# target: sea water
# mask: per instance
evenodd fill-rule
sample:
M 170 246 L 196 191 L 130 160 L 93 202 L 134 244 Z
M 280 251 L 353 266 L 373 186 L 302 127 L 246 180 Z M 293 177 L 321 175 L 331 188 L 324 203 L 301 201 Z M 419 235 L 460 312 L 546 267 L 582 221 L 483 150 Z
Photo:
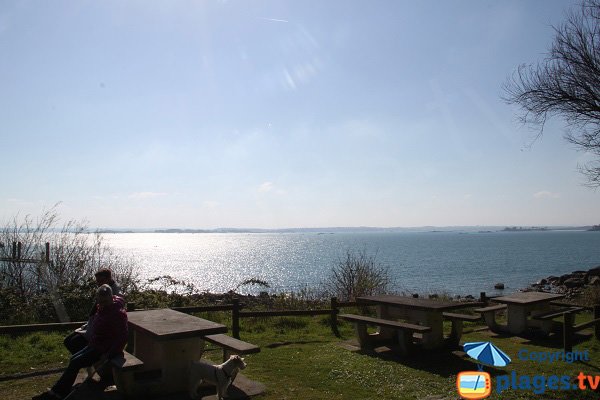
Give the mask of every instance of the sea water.
M 291 233 L 129 233 L 103 234 L 109 245 L 119 254 L 136 258 L 140 278 L 146 279 L 165 275 L 194 284 L 199 290 L 220 293 L 234 289 L 246 279 L 256 278 L 269 282 L 270 288 L 246 286 L 237 289 L 242 293 L 298 291 L 304 289 L 319 291 L 335 265 L 346 256 L 346 252 L 364 252 L 382 266 L 388 269 L 393 281 L 393 290 L 406 293 L 419 293 L 472 294 L 476 296 L 482 291 L 495 295 L 494 283 L 505 283 L 505 294 L 522 288 L 550 275 L 559 275 L 600 265 L 600 232 L 574 231 L 533 231 L 529 232 L 424 232 Z

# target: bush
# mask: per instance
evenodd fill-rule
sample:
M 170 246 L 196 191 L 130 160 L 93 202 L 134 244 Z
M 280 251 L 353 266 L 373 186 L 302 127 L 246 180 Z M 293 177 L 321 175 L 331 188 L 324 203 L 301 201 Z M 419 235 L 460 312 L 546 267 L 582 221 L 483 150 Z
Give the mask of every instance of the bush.
M 341 301 L 353 301 L 356 297 L 388 293 L 392 283 L 390 276 L 389 269 L 376 262 L 375 256 L 369 256 L 366 251 L 354 252 L 347 250 L 345 258 L 339 260 L 337 264 L 333 267 L 325 285 L 330 295 L 337 297 Z
M 110 247 L 104 243 L 102 235 L 97 232 L 90 233 L 84 221 L 69 220 L 60 227 L 57 225 L 59 220 L 56 205 L 36 219 L 27 214 L 23 219 L 17 215 L 0 230 L 0 273 L 0 309 L 9 310 L 0 317 L 0 322 L 7 323 L 45 322 L 59 320 L 85 320 L 90 309 L 96 289 L 94 275 L 99 268 L 110 268 L 114 277 L 124 293 L 136 287 L 137 278 L 135 264 L 133 260 L 116 255 Z M 21 243 L 20 259 L 13 258 L 12 243 Z M 45 243 L 50 243 L 49 262 L 46 262 Z

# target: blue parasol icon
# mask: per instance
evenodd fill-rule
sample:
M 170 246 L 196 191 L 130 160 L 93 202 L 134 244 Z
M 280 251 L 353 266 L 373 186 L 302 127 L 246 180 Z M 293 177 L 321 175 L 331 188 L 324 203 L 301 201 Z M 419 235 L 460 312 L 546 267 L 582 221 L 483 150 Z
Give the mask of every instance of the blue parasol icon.
M 490 342 L 473 342 L 469 343 L 465 343 L 463 346 L 464 351 L 472 358 L 476 360 L 480 363 L 499 367 L 503 367 L 507 365 L 511 362 L 511 358 L 501 350 Z

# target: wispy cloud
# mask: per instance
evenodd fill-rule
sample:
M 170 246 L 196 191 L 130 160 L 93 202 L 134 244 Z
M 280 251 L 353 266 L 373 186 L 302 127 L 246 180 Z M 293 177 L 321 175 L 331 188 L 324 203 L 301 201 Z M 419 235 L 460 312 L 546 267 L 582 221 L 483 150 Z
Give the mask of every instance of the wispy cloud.
M 168 193 L 160 192 L 136 192 L 129 195 L 128 198 L 133 199 L 147 199 L 160 197 L 168 195 L 166 194 Z
M 270 18 L 261 17 L 261 19 L 265 20 L 266 21 L 276 22 L 285 23 L 289 23 L 289 21 L 287 20 L 282 19 Z
M 556 193 L 543 190 L 545 191 L 540 191 L 536 193 L 533 194 L 533 197 L 536 198 L 540 199 L 547 198 L 558 198 L 560 197 L 560 193 Z
M 258 186 L 258 192 L 262 193 L 266 193 L 271 191 L 272 190 L 274 186 L 273 182 L 267 181 Z

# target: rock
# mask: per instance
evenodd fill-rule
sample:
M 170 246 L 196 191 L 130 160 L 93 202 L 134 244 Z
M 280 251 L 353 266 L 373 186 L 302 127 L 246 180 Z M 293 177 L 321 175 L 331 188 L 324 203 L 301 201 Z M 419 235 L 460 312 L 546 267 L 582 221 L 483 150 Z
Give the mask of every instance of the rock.
M 580 278 L 576 278 L 575 277 L 565 280 L 563 284 L 568 288 L 577 288 L 581 287 L 585 285 L 585 280 Z
M 559 282 L 560 284 L 564 284 L 565 281 L 574 277 L 570 274 L 564 274 L 559 277 Z
M 536 285 L 541 286 L 545 285 L 549 282 L 548 281 L 547 279 L 542 279 L 536 283 Z
M 501 290 L 505 288 L 504 284 L 502 283 L 496 283 L 494 286 L 495 289 Z
M 473 295 L 469 295 L 465 296 L 465 299 L 473 300 L 475 299 Z
M 431 299 L 435 299 L 439 298 L 438 294 L 430 294 L 429 297 Z
M 548 276 L 550 277 L 546 278 L 549 283 L 555 285 L 558 281 L 559 283 L 560 278 L 556 276 Z
M 419 294 L 417 293 L 415 293 L 411 296 L 414 298 L 419 298 Z
M 593 268 L 588 271 L 587 274 L 589 276 L 600 276 L 600 266 Z
M 600 286 L 600 276 L 594 276 L 589 280 L 588 284 L 591 285 Z

